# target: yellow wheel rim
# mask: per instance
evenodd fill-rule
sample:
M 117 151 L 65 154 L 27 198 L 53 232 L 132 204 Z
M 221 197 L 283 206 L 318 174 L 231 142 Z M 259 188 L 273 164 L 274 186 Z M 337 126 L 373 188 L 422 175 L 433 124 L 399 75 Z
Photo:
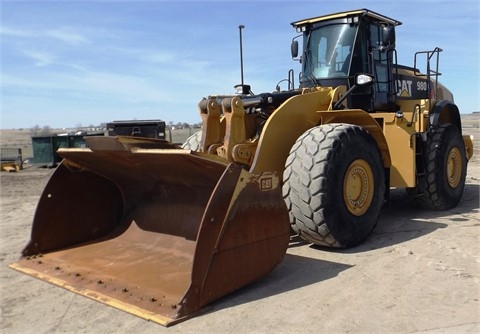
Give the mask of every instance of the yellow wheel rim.
M 359 159 L 351 163 L 344 177 L 343 190 L 344 203 L 348 211 L 355 216 L 361 216 L 367 211 L 371 204 L 374 192 L 374 178 L 372 170 L 369 164 L 365 160 Z
M 459 185 L 461 177 L 462 171 L 461 153 L 457 147 L 453 147 L 448 154 L 447 158 L 446 173 L 447 181 L 451 188 L 455 188 Z

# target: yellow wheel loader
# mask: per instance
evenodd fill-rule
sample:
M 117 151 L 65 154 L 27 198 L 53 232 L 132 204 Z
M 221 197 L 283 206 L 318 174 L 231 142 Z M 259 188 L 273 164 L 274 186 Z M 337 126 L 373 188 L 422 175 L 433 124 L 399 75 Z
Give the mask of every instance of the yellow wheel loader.
M 462 135 L 460 114 L 450 91 L 438 82 L 438 59 L 441 49 L 416 53 L 414 67 L 397 65 L 394 28 L 402 23 L 364 8 L 293 22 L 293 27 L 301 34 L 292 40 L 292 57 L 302 63 L 299 84 L 295 89 L 293 72 L 289 71 L 288 90 L 254 95 L 247 85 L 240 85 L 241 93 L 234 96 L 211 96 L 200 100 L 199 107 L 203 128 L 180 147 L 161 140 L 130 137 L 86 137 L 88 149 L 59 149 L 63 160 L 52 176 L 40 198 L 33 222 L 31 239 L 13 268 L 70 290 L 164 325 L 170 325 L 194 315 L 211 302 L 266 275 L 281 261 L 287 249 L 292 231 L 311 243 L 335 247 L 351 247 L 361 243 L 371 234 L 391 187 L 405 188 L 414 202 L 426 208 L 446 210 L 458 205 L 464 188 L 467 163 L 473 152 L 472 137 Z M 427 70 L 420 72 L 415 65 L 420 58 L 425 60 Z M 304 45 L 299 56 L 299 38 Z

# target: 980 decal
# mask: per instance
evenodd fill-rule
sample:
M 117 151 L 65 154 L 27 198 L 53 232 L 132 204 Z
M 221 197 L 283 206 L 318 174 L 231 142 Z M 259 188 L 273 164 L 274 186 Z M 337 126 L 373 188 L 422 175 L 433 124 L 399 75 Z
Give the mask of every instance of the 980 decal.
M 397 87 L 397 94 L 396 94 L 398 98 L 417 99 L 424 99 L 428 98 L 428 93 L 429 87 L 427 79 L 418 79 L 410 77 L 398 76 L 396 81 Z
M 417 81 L 417 90 L 423 91 L 427 91 L 428 90 L 428 86 L 427 81 Z

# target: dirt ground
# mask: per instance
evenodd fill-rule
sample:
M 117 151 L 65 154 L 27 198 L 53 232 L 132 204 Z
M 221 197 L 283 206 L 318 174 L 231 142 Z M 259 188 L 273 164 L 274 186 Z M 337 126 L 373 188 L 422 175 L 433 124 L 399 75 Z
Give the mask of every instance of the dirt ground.
M 362 245 L 352 249 L 335 251 L 318 248 L 294 238 L 282 263 L 267 277 L 213 303 L 206 313 L 169 328 L 164 327 L 12 270 L 6 266 L 15 261 L 29 238 L 32 219 L 38 199 L 53 169 L 31 167 L 17 173 L 1 172 L 0 253 L 0 292 L 1 298 L 0 333 L 271 333 L 363 333 L 480 333 L 480 214 L 479 204 L 480 182 L 480 137 L 478 115 L 465 122 L 464 134 L 475 134 L 475 155 L 469 164 L 465 191 L 459 206 L 447 212 L 430 211 L 411 207 L 403 190 L 393 190 L 390 205 L 383 209 L 378 226 L 371 237 Z

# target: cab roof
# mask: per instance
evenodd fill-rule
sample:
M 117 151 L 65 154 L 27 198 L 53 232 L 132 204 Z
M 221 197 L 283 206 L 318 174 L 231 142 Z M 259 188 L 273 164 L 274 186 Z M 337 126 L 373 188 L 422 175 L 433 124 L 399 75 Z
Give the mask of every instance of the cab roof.
M 348 11 L 331 14 L 311 18 L 293 22 L 290 24 L 296 28 L 297 27 L 315 23 L 334 19 L 351 17 L 360 16 L 366 16 L 372 19 L 377 22 L 384 23 L 395 26 L 403 24 L 401 22 L 396 20 L 367 9 L 357 9 L 359 10 Z

